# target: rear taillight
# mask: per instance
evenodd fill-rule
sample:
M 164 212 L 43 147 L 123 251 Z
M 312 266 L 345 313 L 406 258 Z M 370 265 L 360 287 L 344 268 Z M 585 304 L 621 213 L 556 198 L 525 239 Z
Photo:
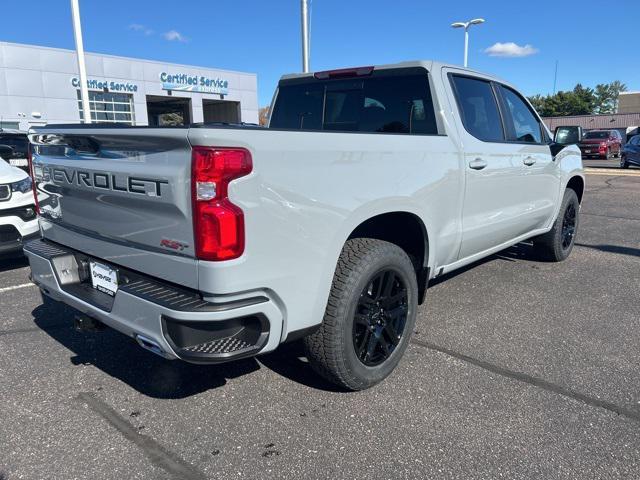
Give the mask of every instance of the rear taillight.
M 32 190 L 34 198 L 35 210 L 39 216 L 40 212 L 37 191 L 37 185 L 34 173 L 33 160 L 33 154 L 32 150 L 33 148 L 31 144 L 28 144 L 27 153 L 27 157 L 29 170 L 32 181 Z
M 228 185 L 233 180 L 246 175 L 252 171 L 252 161 L 250 153 L 246 149 L 238 148 L 208 147 L 194 146 L 192 152 L 192 195 L 195 250 L 198 259 L 213 261 L 227 260 L 239 257 L 244 252 L 245 242 L 244 217 L 242 210 L 228 199 Z

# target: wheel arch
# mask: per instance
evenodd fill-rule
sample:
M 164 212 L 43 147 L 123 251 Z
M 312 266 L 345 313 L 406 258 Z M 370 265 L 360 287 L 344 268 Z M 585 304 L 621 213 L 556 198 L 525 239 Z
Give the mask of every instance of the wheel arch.
M 585 186 L 585 182 L 583 177 L 579 175 L 575 175 L 568 180 L 566 187 L 567 189 L 571 189 L 575 191 L 578 198 L 579 203 L 583 203 L 582 202 Z
M 406 211 L 391 211 L 372 216 L 360 222 L 349 234 L 345 241 L 354 238 L 373 238 L 390 242 L 403 249 L 411 259 L 414 264 L 419 288 L 419 303 L 423 303 L 430 274 L 429 266 L 430 244 L 427 227 L 423 221 L 417 214 Z

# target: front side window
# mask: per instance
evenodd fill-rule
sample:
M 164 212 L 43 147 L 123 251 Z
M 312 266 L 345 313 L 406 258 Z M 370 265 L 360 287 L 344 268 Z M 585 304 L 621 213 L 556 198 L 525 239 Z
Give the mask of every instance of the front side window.
M 420 73 L 404 70 L 374 72 L 371 76 L 351 79 L 305 79 L 304 81 L 284 82 L 280 85 L 269 128 L 379 133 L 437 134 L 438 130 L 427 75 L 422 68 Z
M 506 114 L 512 125 L 512 130 L 507 137 L 512 141 L 531 143 L 542 143 L 542 134 L 541 125 L 531 109 L 519 95 L 512 90 L 503 86 L 499 86 L 506 108 Z
M 504 141 L 504 133 L 496 99 L 490 82 L 479 79 L 454 75 L 452 78 L 459 108 L 465 128 L 471 135 L 485 142 L 499 142 Z

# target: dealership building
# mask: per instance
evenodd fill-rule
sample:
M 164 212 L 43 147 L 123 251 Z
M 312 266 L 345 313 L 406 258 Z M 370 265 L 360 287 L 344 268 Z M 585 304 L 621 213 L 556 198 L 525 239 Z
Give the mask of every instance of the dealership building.
M 85 53 L 91 116 L 94 122 L 153 126 L 176 125 L 200 122 L 237 122 L 258 123 L 257 79 L 256 74 L 97 54 Z M 0 128 L 6 128 L 26 130 L 30 127 L 56 123 L 80 123 L 83 118 L 76 51 L 70 50 L 0 42 Z

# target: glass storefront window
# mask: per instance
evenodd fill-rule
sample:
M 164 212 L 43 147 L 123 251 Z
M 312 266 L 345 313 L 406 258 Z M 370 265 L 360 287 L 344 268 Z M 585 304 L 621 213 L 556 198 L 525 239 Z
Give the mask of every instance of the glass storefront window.
M 101 92 L 89 91 L 89 105 L 92 121 L 98 123 L 126 123 L 131 125 L 135 125 L 135 116 L 133 102 L 133 95 L 122 93 Z M 80 119 L 84 120 L 80 91 L 77 89 L 78 106 Z

